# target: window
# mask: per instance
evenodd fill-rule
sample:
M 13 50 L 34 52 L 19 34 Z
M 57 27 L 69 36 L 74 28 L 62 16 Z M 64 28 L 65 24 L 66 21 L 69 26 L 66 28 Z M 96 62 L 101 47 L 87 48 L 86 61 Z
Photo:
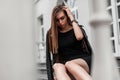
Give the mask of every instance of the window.
M 78 20 L 78 9 L 75 5 L 75 0 L 63 0 L 63 4 L 67 6 L 71 9 L 72 12 L 74 17 L 75 17 L 76 20 Z
M 120 4 L 118 7 L 118 17 L 120 20 Z
M 112 40 L 112 46 L 113 44 L 112 49 L 113 53 L 117 52 L 115 50 L 115 42 L 116 41 Z
M 107 0 L 108 4 L 107 5 L 107 10 L 112 18 L 112 21 L 110 25 L 110 31 L 111 29 L 110 38 L 112 45 L 112 50 L 114 54 L 116 57 L 120 57 L 120 47 L 119 49 L 120 45 L 120 0 Z
M 114 33 L 113 20 L 112 21 L 110 25 L 110 29 L 111 31 L 110 36 L 111 38 L 110 39 L 112 43 L 112 49 L 113 53 L 116 53 L 115 48 L 115 38 L 113 37 L 115 37 Z M 108 4 L 106 5 L 108 5 L 107 10 L 111 17 L 113 18 L 112 9 L 112 7 L 111 0 L 108 0 Z
M 43 53 L 45 53 L 45 41 L 44 36 L 45 38 L 44 33 L 44 17 L 42 13 L 37 19 L 38 24 L 37 25 L 37 38 L 38 52 L 38 62 L 43 63 L 45 63 L 45 56 L 47 56 Z
M 106 5 L 110 6 L 111 5 L 111 1 L 109 0 L 108 0 L 108 4 Z
M 110 9 L 108 10 L 110 15 L 112 16 L 112 9 Z
M 43 27 L 41 28 L 42 34 L 42 41 L 44 41 L 44 28 Z
M 113 25 L 112 23 L 110 27 L 111 33 L 111 37 L 114 37 Z
M 118 31 L 119 42 L 120 44 L 120 0 L 117 0 L 116 4 L 117 12 L 117 19 Z
M 43 15 L 39 16 L 41 17 L 38 17 L 40 24 L 40 26 L 43 25 Z
M 38 32 L 39 36 L 38 35 L 40 42 L 44 42 L 44 29 L 43 24 L 44 24 L 43 19 L 43 15 L 39 16 L 38 18 L 39 26 L 38 24 L 39 30 L 39 34 Z M 44 43 L 42 44 L 44 47 Z
M 75 0 L 63 0 L 63 4 L 69 7 L 69 8 L 73 8 L 75 3 Z
M 120 21 L 119 23 L 119 32 L 120 30 Z

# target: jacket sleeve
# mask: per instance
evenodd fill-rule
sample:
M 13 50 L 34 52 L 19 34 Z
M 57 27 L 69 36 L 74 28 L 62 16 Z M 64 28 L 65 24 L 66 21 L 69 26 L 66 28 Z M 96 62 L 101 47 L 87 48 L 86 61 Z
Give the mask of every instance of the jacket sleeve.
M 54 80 L 53 76 L 53 72 L 52 65 L 51 56 L 49 50 L 49 46 L 48 41 L 49 43 L 48 38 L 48 33 L 47 31 L 46 40 L 46 62 L 47 74 L 48 80 Z
M 91 45 L 88 39 L 88 37 L 83 27 L 85 27 L 83 25 L 79 25 L 79 26 L 81 29 L 84 36 L 84 38 L 83 38 L 86 44 L 88 50 L 91 55 L 93 52 Z

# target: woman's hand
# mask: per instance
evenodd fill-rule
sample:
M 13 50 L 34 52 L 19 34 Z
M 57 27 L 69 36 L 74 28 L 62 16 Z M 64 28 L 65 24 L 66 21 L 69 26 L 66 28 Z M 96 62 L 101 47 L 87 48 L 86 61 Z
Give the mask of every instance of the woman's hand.
M 63 8 L 67 13 L 67 14 L 71 21 L 74 20 L 74 17 L 71 11 L 67 6 L 63 6 Z

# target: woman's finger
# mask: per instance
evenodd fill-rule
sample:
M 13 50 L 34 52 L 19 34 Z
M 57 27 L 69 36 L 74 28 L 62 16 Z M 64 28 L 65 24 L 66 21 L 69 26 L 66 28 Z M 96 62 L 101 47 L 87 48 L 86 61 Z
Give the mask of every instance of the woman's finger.
M 63 9 L 66 10 L 70 10 L 67 6 L 63 6 Z
M 71 15 L 71 11 L 67 6 L 63 6 L 63 9 L 69 14 L 70 13 Z

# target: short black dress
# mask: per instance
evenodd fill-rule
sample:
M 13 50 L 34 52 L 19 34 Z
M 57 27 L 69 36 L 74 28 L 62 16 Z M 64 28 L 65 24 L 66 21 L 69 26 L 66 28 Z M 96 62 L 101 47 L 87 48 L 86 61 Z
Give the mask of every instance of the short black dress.
M 75 59 L 80 58 L 84 59 L 87 63 L 90 69 L 91 69 L 91 61 L 92 55 L 89 53 L 87 53 L 83 52 L 81 43 L 81 39 L 80 41 L 77 40 L 75 36 L 74 31 L 73 29 L 72 29 L 68 31 L 63 33 L 59 32 L 58 33 L 58 44 L 59 46 L 58 51 L 60 62 L 64 64 L 65 62 Z

